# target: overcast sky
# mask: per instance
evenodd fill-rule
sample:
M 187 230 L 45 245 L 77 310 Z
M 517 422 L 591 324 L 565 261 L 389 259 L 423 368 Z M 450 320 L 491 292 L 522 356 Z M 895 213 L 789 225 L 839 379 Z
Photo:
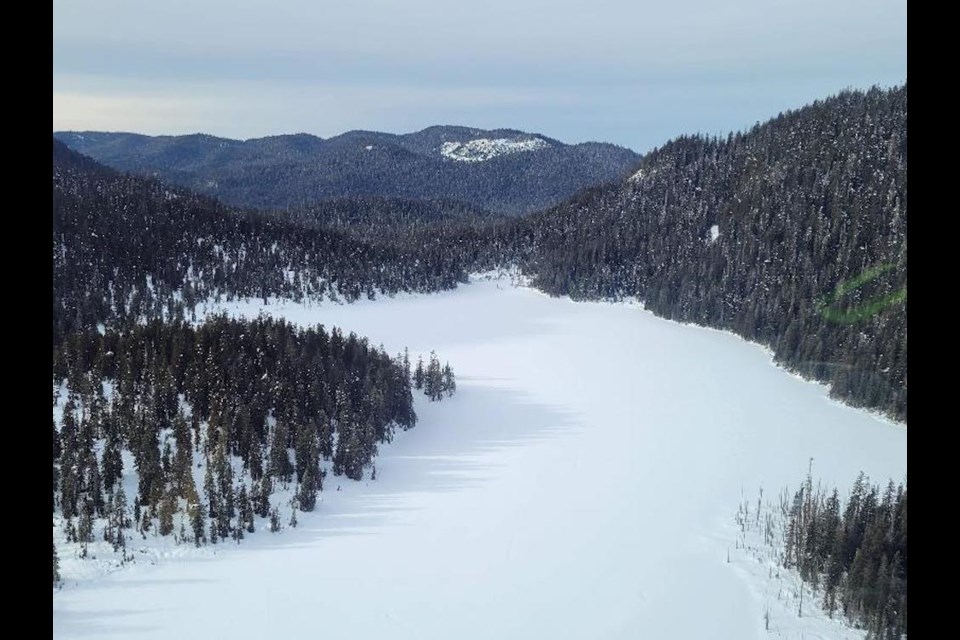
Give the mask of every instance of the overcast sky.
M 595 140 L 614 142 L 644 152 L 681 133 L 721 133 L 737 130 L 848 87 L 891 86 L 906 81 L 906 0 L 478 0 L 54 0 L 53 130 L 109 130 L 161 134 L 206 133 L 240 139 L 306 131 L 326 138 L 354 128 L 405 133 L 436 124 L 459 124 L 484 128 L 509 127 L 540 133 L 568 142 Z

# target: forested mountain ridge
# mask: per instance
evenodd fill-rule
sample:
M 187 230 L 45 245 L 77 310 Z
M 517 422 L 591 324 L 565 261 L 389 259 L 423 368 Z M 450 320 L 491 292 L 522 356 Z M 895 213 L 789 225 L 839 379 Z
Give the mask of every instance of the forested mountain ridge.
M 91 132 L 58 132 L 53 135 L 73 149 L 117 169 L 160 178 L 233 205 L 266 209 L 304 208 L 334 197 L 372 197 L 458 200 L 470 206 L 504 214 L 530 213 L 559 203 L 584 187 L 620 178 L 638 162 L 639 156 L 629 149 L 605 143 L 567 145 L 547 137 L 509 129 L 485 130 L 464 127 L 434 126 L 415 133 L 401 135 L 355 130 L 326 140 L 306 134 L 286 135 L 240 141 L 199 134 L 183 136 L 149 136 L 127 133 Z
M 358 335 L 319 325 L 305 329 L 265 316 L 252 321 L 213 317 L 191 325 L 196 303 L 225 296 L 344 297 L 350 300 L 390 286 L 391 281 L 413 282 L 422 275 L 424 288 L 453 286 L 442 279 L 455 271 L 435 264 L 422 246 L 409 257 L 394 253 L 401 244 L 379 248 L 346 235 L 233 210 L 207 198 L 151 180 L 120 174 L 53 141 L 53 499 L 55 539 L 86 559 L 89 546 L 105 542 L 92 555 L 107 552 L 124 564 L 136 558 L 127 544 L 150 533 L 199 546 L 231 538 L 238 542 L 260 524 L 274 531 L 296 524 L 296 512 L 313 511 L 327 473 L 356 480 L 374 473 L 378 445 L 416 424 L 412 390 L 423 390 L 432 402 L 455 393 L 454 370 L 431 353 L 427 366 L 420 359 L 414 376 L 406 351 L 393 358 Z M 59 583 L 56 542 L 53 554 L 53 584 Z
M 780 364 L 831 385 L 832 394 L 855 405 L 877 408 L 903 421 L 907 414 L 907 373 L 906 266 L 907 254 L 907 87 L 847 91 L 723 139 L 683 136 L 646 155 L 635 174 L 619 185 L 596 188 L 530 220 L 534 235 L 525 268 L 542 290 L 581 299 L 636 296 L 659 316 L 728 330 L 771 347 Z
M 373 196 L 358 196 L 323 199 L 310 206 L 276 212 L 277 218 L 310 227 L 325 227 L 356 231 L 360 229 L 368 229 L 372 232 L 389 229 L 407 230 L 419 227 L 433 226 L 437 223 L 455 223 L 463 221 L 492 220 L 503 220 L 507 218 L 457 201 L 446 199 L 421 199 Z
M 129 320 L 188 318 L 197 302 L 224 297 L 342 298 L 349 301 L 381 291 L 433 291 L 452 287 L 465 278 L 460 255 L 447 251 L 436 235 L 422 234 L 409 242 L 387 233 L 368 237 L 356 231 L 349 234 L 328 225 L 313 224 L 232 209 L 206 197 L 153 180 L 118 173 L 72 151 L 54 139 L 53 192 L 53 326 L 55 343 L 69 331 L 101 324 L 122 325 Z
M 413 200 L 367 198 L 326 201 L 312 208 L 269 215 L 235 211 L 214 201 L 144 179 L 75 168 L 54 180 L 54 247 L 79 242 L 79 248 L 55 255 L 54 276 L 66 280 L 54 290 L 54 320 L 61 330 L 76 321 L 90 325 L 105 315 L 139 312 L 156 318 L 164 308 L 189 312 L 192 303 L 213 296 L 344 297 L 348 300 L 380 291 L 433 291 L 456 286 L 469 272 L 519 264 L 541 290 L 585 300 L 636 296 L 658 315 L 728 330 L 772 348 L 779 363 L 805 376 L 830 384 L 833 396 L 905 421 L 907 404 L 906 241 L 907 210 L 906 157 L 907 88 L 847 91 L 723 139 L 686 135 L 649 153 L 625 181 L 587 189 L 555 208 L 523 218 L 490 218 L 464 205 L 456 216 L 445 215 L 449 201 L 436 205 Z M 103 261 L 115 251 L 121 258 L 108 270 Z M 56 236 L 61 225 L 73 231 Z

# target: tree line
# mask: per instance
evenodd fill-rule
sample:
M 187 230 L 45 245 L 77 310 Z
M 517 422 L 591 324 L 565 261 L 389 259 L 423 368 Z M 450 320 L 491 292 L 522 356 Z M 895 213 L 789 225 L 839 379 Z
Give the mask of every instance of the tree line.
M 124 554 L 130 534 L 153 531 L 199 545 L 231 538 L 238 540 L 255 530 L 256 517 L 267 519 L 271 530 L 279 529 L 279 506 L 273 502 L 276 488 L 292 488 L 291 512 L 314 510 L 327 473 L 356 480 L 371 472 L 379 444 L 391 441 L 396 431 L 414 427 L 413 376 L 407 352 L 391 357 L 354 334 L 317 326 L 306 330 L 265 316 L 249 322 L 218 316 L 196 327 L 183 322 L 154 321 L 120 330 L 73 331 L 53 349 L 54 406 L 53 445 L 53 512 L 60 517 L 68 541 L 86 545 L 99 536 Z M 445 392 L 428 396 L 436 401 L 456 391 L 451 367 L 434 374 L 439 362 L 432 353 L 429 380 Z M 136 479 L 133 494 L 126 495 L 124 478 Z M 54 547 L 54 581 L 58 580 L 58 559 Z
M 895 486 L 891 479 L 885 489 L 873 484 L 861 472 L 844 503 L 835 488 L 829 493 L 819 486 L 814 487 L 810 475 L 794 495 L 789 511 L 782 553 L 783 566 L 798 570 L 802 579 L 822 591 L 822 605 L 829 615 L 840 614 L 868 632 L 868 638 L 879 640 L 899 640 L 907 635 L 907 583 L 908 561 L 907 528 L 907 488 L 903 485 Z
M 623 183 L 589 190 L 563 205 L 530 218 L 531 244 L 521 261 L 539 289 L 580 299 L 635 297 L 660 316 L 729 330 L 770 347 L 778 362 L 792 370 L 831 385 L 831 394 L 852 404 L 877 409 L 903 421 L 907 405 L 907 325 L 906 314 L 907 232 L 907 90 L 905 85 L 891 90 L 848 91 L 725 138 L 683 136 L 646 155 L 635 174 Z

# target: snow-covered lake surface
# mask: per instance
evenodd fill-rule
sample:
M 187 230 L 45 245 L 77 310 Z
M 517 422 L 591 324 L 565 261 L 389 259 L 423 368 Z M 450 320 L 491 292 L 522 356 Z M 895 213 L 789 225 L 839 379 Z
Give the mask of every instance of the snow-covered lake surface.
M 479 282 L 448 293 L 325 306 L 270 305 L 265 309 L 299 323 L 337 325 L 364 335 L 395 353 L 409 346 L 413 359 L 433 349 L 457 371 L 458 395 L 439 403 L 418 402 L 419 425 L 380 450 L 376 480 L 354 483 L 329 476 L 317 512 L 302 515 L 298 528 L 273 535 L 262 529 L 239 545 L 221 544 L 209 553 L 134 566 L 54 592 L 53 630 L 57 638 L 272 638 L 293 636 L 368 639 L 737 639 L 776 637 L 863 637 L 835 622 L 811 617 L 794 625 L 785 611 L 772 611 L 780 636 L 764 629 L 764 611 L 778 605 L 744 554 L 726 558 L 736 536 L 732 518 L 742 497 L 774 496 L 785 486 L 798 487 L 813 457 L 814 476 L 847 490 L 861 469 L 876 482 L 902 481 L 906 472 L 906 428 L 830 401 L 823 387 L 802 381 L 772 365 L 769 353 L 729 334 L 665 321 L 629 304 L 574 303 L 500 282 Z M 233 313 L 257 314 L 260 305 L 232 304 Z

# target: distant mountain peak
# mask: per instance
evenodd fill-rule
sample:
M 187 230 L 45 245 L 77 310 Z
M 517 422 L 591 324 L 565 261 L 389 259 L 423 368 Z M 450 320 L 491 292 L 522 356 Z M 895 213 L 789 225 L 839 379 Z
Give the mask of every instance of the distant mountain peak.
M 493 213 L 517 215 L 553 207 L 585 187 L 622 178 L 641 159 L 634 151 L 613 145 L 596 143 L 569 145 L 537 132 L 457 126 L 437 125 L 413 133 L 397 134 L 355 130 L 325 139 L 306 134 L 279 135 L 240 141 L 199 134 L 187 136 L 148 136 L 100 132 L 62 132 L 53 134 L 70 147 L 118 170 L 154 177 L 212 196 L 230 205 L 274 210 L 308 206 L 330 198 L 378 197 L 424 199 L 450 198 Z

